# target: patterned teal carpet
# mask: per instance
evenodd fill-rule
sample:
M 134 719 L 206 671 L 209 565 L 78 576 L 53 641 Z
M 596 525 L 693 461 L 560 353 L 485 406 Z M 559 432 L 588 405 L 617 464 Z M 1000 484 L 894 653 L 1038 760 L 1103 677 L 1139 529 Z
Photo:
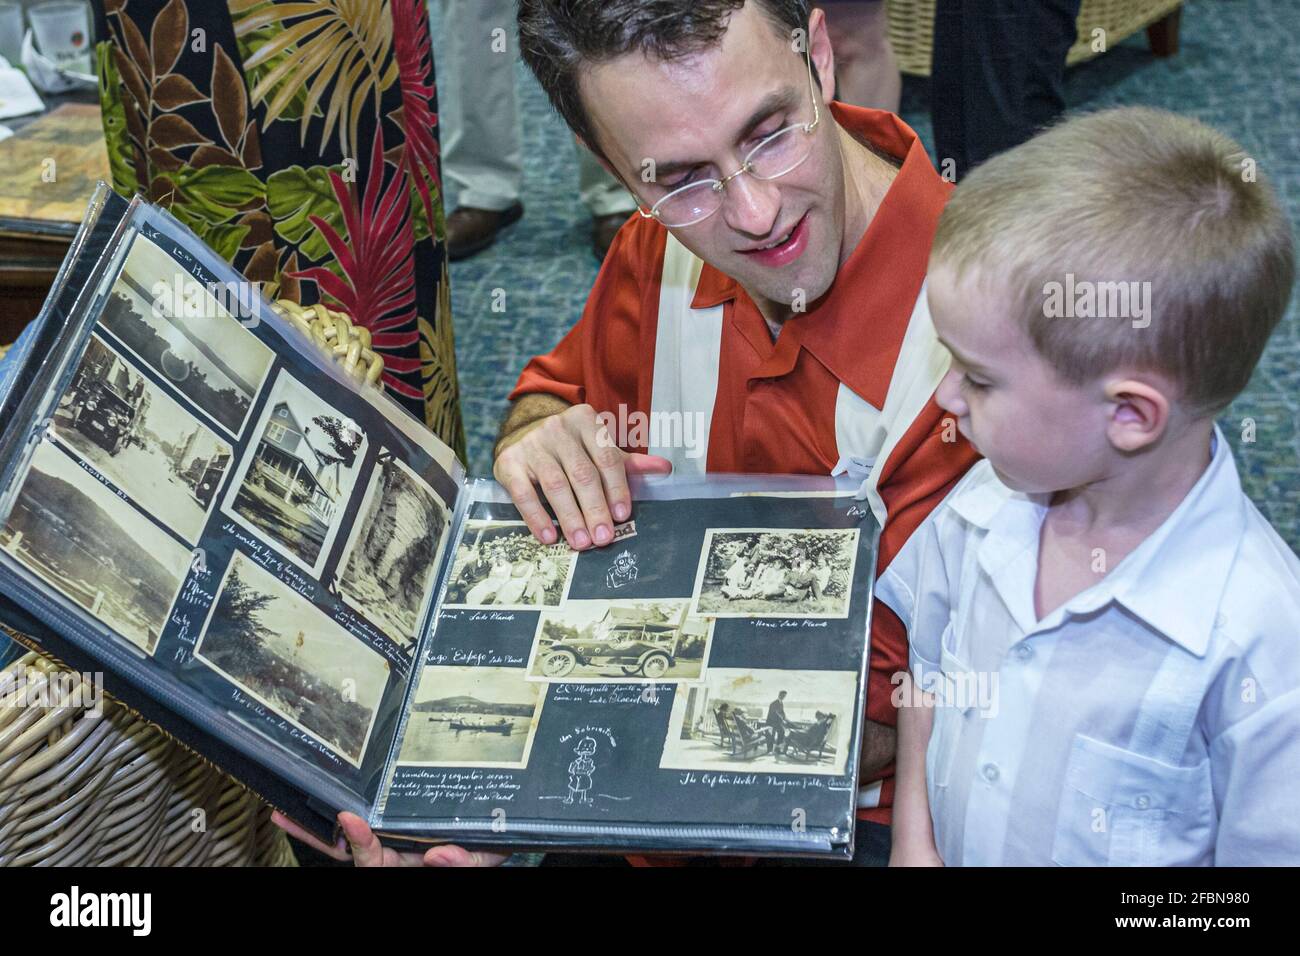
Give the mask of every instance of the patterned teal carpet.
M 587 213 L 578 201 L 572 140 L 522 65 L 518 74 L 524 112 L 526 216 L 492 250 L 452 267 L 452 289 L 460 378 L 472 471 L 489 473 L 492 444 L 508 391 L 528 357 L 551 348 L 576 320 L 598 267 L 589 247 Z M 1220 127 L 1245 145 L 1272 181 L 1300 229 L 1300 0 L 1190 0 L 1183 13 L 1181 53 L 1161 61 L 1150 54 L 1143 33 L 1131 38 L 1098 59 L 1068 72 L 1067 94 L 1070 110 L 1088 110 L 1115 105 L 1146 104 L 1185 113 Z M 1247 492 L 1293 548 L 1300 552 L 1300 302 L 1293 301 L 1249 388 L 1220 421 L 1236 452 Z M 902 115 L 931 146 L 926 82 L 907 80 Z M 505 311 L 492 311 L 497 290 L 504 291 Z M 1254 442 L 1240 440 L 1248 422 L 1254 422 Z M 433 4 L 435 40 L 440 36 L 438 4 Z

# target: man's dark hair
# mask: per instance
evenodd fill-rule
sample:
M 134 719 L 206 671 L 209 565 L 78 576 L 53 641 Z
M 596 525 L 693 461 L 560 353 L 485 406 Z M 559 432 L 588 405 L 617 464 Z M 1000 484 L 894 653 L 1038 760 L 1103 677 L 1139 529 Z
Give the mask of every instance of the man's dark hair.
M 594 152 L 600 153 L 577 83 L 582 70 L 637 51 L 665 62 L 696 54 L 722 41 L 731 15 L 746 5 L 747 0 L 520 0 L 518 21 L 520 52 L 558 112 L 571 128 Z M 806 39 L 809 20 L 808 0 L 749 0 L 763 13 L 780 35 L 793 37 L 796 30 L 803 30 Z

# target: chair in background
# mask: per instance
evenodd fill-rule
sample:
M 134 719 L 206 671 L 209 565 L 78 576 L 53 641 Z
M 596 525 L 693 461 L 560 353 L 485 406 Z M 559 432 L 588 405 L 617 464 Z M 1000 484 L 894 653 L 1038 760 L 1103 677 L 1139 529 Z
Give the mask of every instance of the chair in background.
M 1077 22 L 1078 38 L 1068 53 L 1067 64 L 1073 65 L 1101 55 L 1093 42 L 1094 30 L 1105 30 L 1106 50 L 1145 28 L 1155 56 L 1171 56 L 1177 53 L 1182 0 L 1083 0 Z M 903 73 L 928 77 L 931 73 L 935 0 L 887 0 L 890 40 Z

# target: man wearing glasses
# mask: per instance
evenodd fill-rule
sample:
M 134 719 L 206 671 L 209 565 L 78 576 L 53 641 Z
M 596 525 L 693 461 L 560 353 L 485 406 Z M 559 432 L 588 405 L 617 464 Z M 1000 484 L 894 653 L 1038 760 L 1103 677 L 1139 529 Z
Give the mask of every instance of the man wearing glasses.
M 677 2 L 522 0 L 520 51 L 566 122 L 638 199 L 642 214 L 623 227 L 589 297 L 582 319 L 551 353 L 534 358 L 522 372 L 499 440 L 494 471 L 537 536 L 548 543 L 557 536 L 540 498 L 548 500 L 570 545 L 580 549 L 610 543 L 613 523 L 629 517 L 628 472 L 843 473 L 862 475 L 881 526 L 880 570 L 977 456 L 943 420 L 932 394 L 948 364 L 930 326 L 922 290 L 931 239 L 950 187 L 937 175 L 916 135 L 893 114 L 832 104 L 834 61 L 823 14 L 800 0 L 683 0 Z M 901 622 L 878 603 L 873 613 L 871 670 L 863 760 L 862 817 L 887 824 L 895 723 L 890 676 L 906 668 L 906 634 Z M 691 415 L 702 424 L 704 450 L 670 444 L 620 448 L 598 418 L 626 422 L 637 412 Z
M 936 173 L 915 134 L 893 114 L 830 103 L 835 66 L 822 12 L 792 0 L 520 0 L 520 50 L 565 121 L 639 200 L 642 214 L 622 226 L 578 322 L 553 351 L 527 363 L 499 438 L 494 471 L 538 539 L 551 544 L 558 537 L 541 499 L 552 505 L 568 543 L 579 550 L 612 542 L 612 524 L 630 517 L 629 472 L 846 473 L 861 477 L 882 530 L 878 574 L 977 456 L 932 399 L 949 362 L 931 327 L 923 290 L 930 243 L 950 187 Z M 883 862 L 888 853 L 896 715 L 890 677 L 907 669 L 906 629 L 887 607 L 874 607 L 857 844 L 859 862 Z M 631 422 L 633 413 L 677 415 L 700 423 L 668 437 L 695 436 L 702 449 L 644 436 L 621 448 L 596 415 Z M 344 822 L 358 862 L 418 861 L 381 849 L 359 819 Z M 500 857 L 445 847 L 429 852 L 422 862 L 448 865 L 499 862 Z

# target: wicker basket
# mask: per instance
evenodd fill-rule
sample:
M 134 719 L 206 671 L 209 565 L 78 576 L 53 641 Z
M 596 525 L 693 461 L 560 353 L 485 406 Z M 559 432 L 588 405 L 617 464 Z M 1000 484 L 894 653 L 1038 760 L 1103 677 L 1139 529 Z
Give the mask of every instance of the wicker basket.
M 1107 48 L 1112 47 L 1138 31 L 1162 20 L 1180 7 L 1183 0 L 1083 0 L 1078 21 L 1078 39 L 1069 52 L 1067 63 L 1071 65 L 1096 57 L 1098 53 L 1093 47 L 1093 31 L 1099 28 L 1105 31 Z M 902 72 L 912 75 L 929 76 L 931 72 L 935 0 L 887 0 L 890 40 Z
M 30 865 L 293 866 L 297 864 L 284 833 L 270 822 L 270 810 L 253 794 L 116 701 L 105 699 L 99 711 L 82 703 L 81 679 L 34 653 L 28 653 L 0 671 L 6 699 L 0 707 L 0 866 Z
M 297 866 L 287 836 L 270 822 L 270 809 L 254 794 L 122 704 L 107 698 L 97 710 L 88 694 L 79 693 L 80 676 L 31 651 L 0 670 L 0 866 L 30 865 Z M 368 329 L 353 325 L 347 316 L 316 305 L 306 309 L 282 299 L 275 309 L 302 329 L 355 380 L 378 386 L 384 362 L 371 348 Z

